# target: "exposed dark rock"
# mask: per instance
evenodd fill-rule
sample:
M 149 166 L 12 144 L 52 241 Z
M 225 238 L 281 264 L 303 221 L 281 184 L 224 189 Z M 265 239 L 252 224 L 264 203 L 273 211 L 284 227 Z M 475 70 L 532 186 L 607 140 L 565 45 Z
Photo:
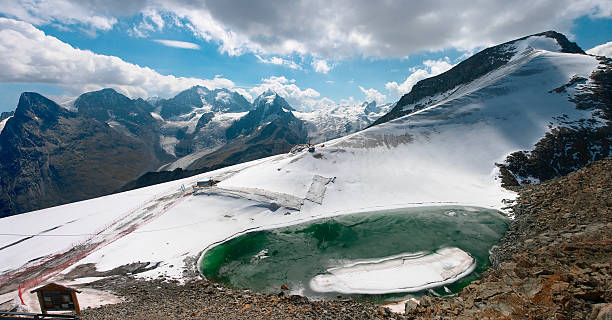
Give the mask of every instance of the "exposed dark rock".
M 196 126 L 195 132 L 197 132 L 203 127 L 211 121 L 214 117 L 214 113 L 210 112 L 203 114 L 198 121 L 198 122 Z
M 371 101 L 373 102 L 365 102 L 361 105 L 365 105 L 364 112 L 366 114 L 374 113 L 378 113 L 381 112 L 381 109 L 379 105 L 378 107 L 376 101 Z
M 15 111 L 10 111 L 8 112 L 1 112 L 0 115 L 0 121 L 1 121 L 12 116 L 13 116 L 14 112 Z
M 289 109 L 285 100 L 274 93 L 267 93 L 277 95 L 267 100 L 263 94 L 253 103 L 258 107 L 231 125 L 226 132 L 229 142 L 216 150 L 194 161 L 184 170 L 149 172 L 135 180 L 128 183 L 118 190 L 124 191 L 187 177 L 240 163 L 290 151 L 293 146 L 307 142 L 307 133 L 303 121 L 295 117 Z M 184 147 L 179 143 L 177 151 Z
M 254 110 L 250 111 L 247 115 L 236 121 L 226 130 L 226 136 L 229 141 L 241 135 L 243 136 L 247 136 L 253 133 L 261 126 L 269 122 L 275 121 L 285 123 L 302 123 L 302 121 L 296 118 L 290 111 L 293 110 L 285 100 L 276 93 L 266 92 L 257 98 L 254 102 Z
M 106 123 L 63 108 L 52 101 L 36 93 L 23 93 L 13 117 L 8 120 L 4 129 L 0 135 L 0 217 L 34 210 L 109 194 L 127 182 L 143 173 L 160 165 L 160 161 L 150 143 L 125 130 L 118 130 L 111 127 Z
M 222 89 L 208 90 L 210 89 L 200 86 L 195 86 L 187 90 L 181 92 L 171 99 L 160 99 L 155 104 L 161 108 L 160 114 L 164 119 L 168 119 L 174 116 L 187 114 L 195 108 L 199 108 L 204 106 L 204 101 L 212 106 L 211 111 L 216 112 L 220 111 L 225 112 L 245 112 L 252 109 L 251 104 L 241 95 L 233 91 Z
M 503 186 L 512 186 L 520 184 L 528 184 L 534 181 L 543 181 L 562 176 L 581 168 L 592 162 L 612 156 L 612 101 L 612 59 L 601 58 L 599 68 L 592 73 L 590 85 L 578 88 L 578 93 L 569 100 L 575 103 L 578 109 L 594 111 L 594 118 L 577 121 L 567 121 L 565 116 L 559 117 L 557 126 L 551 128 L 542 139 L 537 142 L 531 151 L 518 151 L 509 155 L 503 164 L 497 164 L 500 169 L 500 174 Z M 563 85 L 560 90 L 555 89 L 551 94 L 561 93 L 568 87 L 582 81 L 574 76 L 567 85 Z
M 199 170 L 206 169 L 208 171 L 277 154 L 288 152 L 294 145 L 298 144 L 305 143 L 307 139 L 307 134 L 302 121 L 292 116 L 279 118 L 259 128 L 248 136 L 235 138 L 231 142 L 215 151 L 193 162 L 187 169 L 192 170 Z M 294 118 L 288 122 L 285 121 Z

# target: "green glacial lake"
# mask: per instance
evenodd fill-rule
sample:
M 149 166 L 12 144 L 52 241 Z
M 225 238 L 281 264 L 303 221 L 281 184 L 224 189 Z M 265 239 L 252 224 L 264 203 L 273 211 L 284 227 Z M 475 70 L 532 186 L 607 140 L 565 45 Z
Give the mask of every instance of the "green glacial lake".
M 437 206 L 351 214 L 330 218 L 326 218 L 286 227 L 249 233 L 227 241 L 208 250 L 201 261 L 201 271 L 207 278 L 234 287 L 263 292 L 277 292 L 283 284 L 288 284 L 292 293 L 317 298 L 333 297 L 337 294 L 374 296 L 387 298 L 407 292 L 416 293 L 431 288 L 443 294 L 447 289 L 454 293 L 475 279 L 489 266 L 489 250 L 507 231 L 507 220 L 498 211 L 472 207 L 441 207 Z

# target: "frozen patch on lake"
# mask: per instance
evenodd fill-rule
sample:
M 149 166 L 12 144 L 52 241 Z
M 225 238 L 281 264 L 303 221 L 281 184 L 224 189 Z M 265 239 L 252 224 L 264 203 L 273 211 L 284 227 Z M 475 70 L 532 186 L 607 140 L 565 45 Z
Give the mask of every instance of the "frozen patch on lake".
M 310 282 L 310 288 L 317 292 L 337 292 L 347 294 L 378 294 L 421 291 L 425 289 L 436 287 L 455 282 L 473 271 L 476 266 L 474 258 L 464 251 L 457 248 L 445 248 L 432 253 L 404 254 L 387 257 L 380 259 L 363 260 L 356 262 L 352 262 L 343 266 L 327 269 L 328 273 L 315 276 Z

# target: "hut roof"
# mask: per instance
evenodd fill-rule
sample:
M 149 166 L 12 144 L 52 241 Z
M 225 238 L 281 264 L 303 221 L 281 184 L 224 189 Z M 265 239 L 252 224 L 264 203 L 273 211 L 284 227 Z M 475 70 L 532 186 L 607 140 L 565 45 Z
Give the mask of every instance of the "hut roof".
M 71 291 L 80 293 L 82 291 L 55 283 L 50 283 L 35 289 L 29 292 L 33 293 L 45 290 L 60 291 Z

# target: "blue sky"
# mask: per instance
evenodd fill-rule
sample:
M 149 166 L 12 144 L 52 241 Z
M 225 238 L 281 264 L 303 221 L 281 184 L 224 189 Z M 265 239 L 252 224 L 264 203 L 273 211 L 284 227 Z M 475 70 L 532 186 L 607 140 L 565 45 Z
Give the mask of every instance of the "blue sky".
M 195 84 L 230 88 L 252 98 L 268 88 L 276 90 L 297 108 L 306 110 L 331 104 L 359 103 L 363 101 L 394 102 L 418 80 L 442 72 L 482 48 L 530 34 L 553 29 L 564 33 L 585 50 L 612 41 L 612 5 L 607 1 L 586 1 L 581 5 L 542 1 L 536 7 L 528 1 L 509 7 L 503 1 L 473 2 L 453 9 L 443 2 L 389 1 L 382 4 L 366 1 L 333 1 L 331 5 L 322 0 L 318 8 L 315 1 L 307 2 L 309 7 L 300 6 L 303 2 L 245 1 L 208 2 L 176 1 L 134 1 L 129 3 L 114 1 L 98 4 L 67 0 L 39 1 L 2 0 L 0 28 L 0 67 L 6 71 L 0 78 L 0 111 L 13 110 L 22 91 L 37 91 L 61 102 L 84 92 L 105 87 L 113 87 L 131 97 L 170 96 Z

